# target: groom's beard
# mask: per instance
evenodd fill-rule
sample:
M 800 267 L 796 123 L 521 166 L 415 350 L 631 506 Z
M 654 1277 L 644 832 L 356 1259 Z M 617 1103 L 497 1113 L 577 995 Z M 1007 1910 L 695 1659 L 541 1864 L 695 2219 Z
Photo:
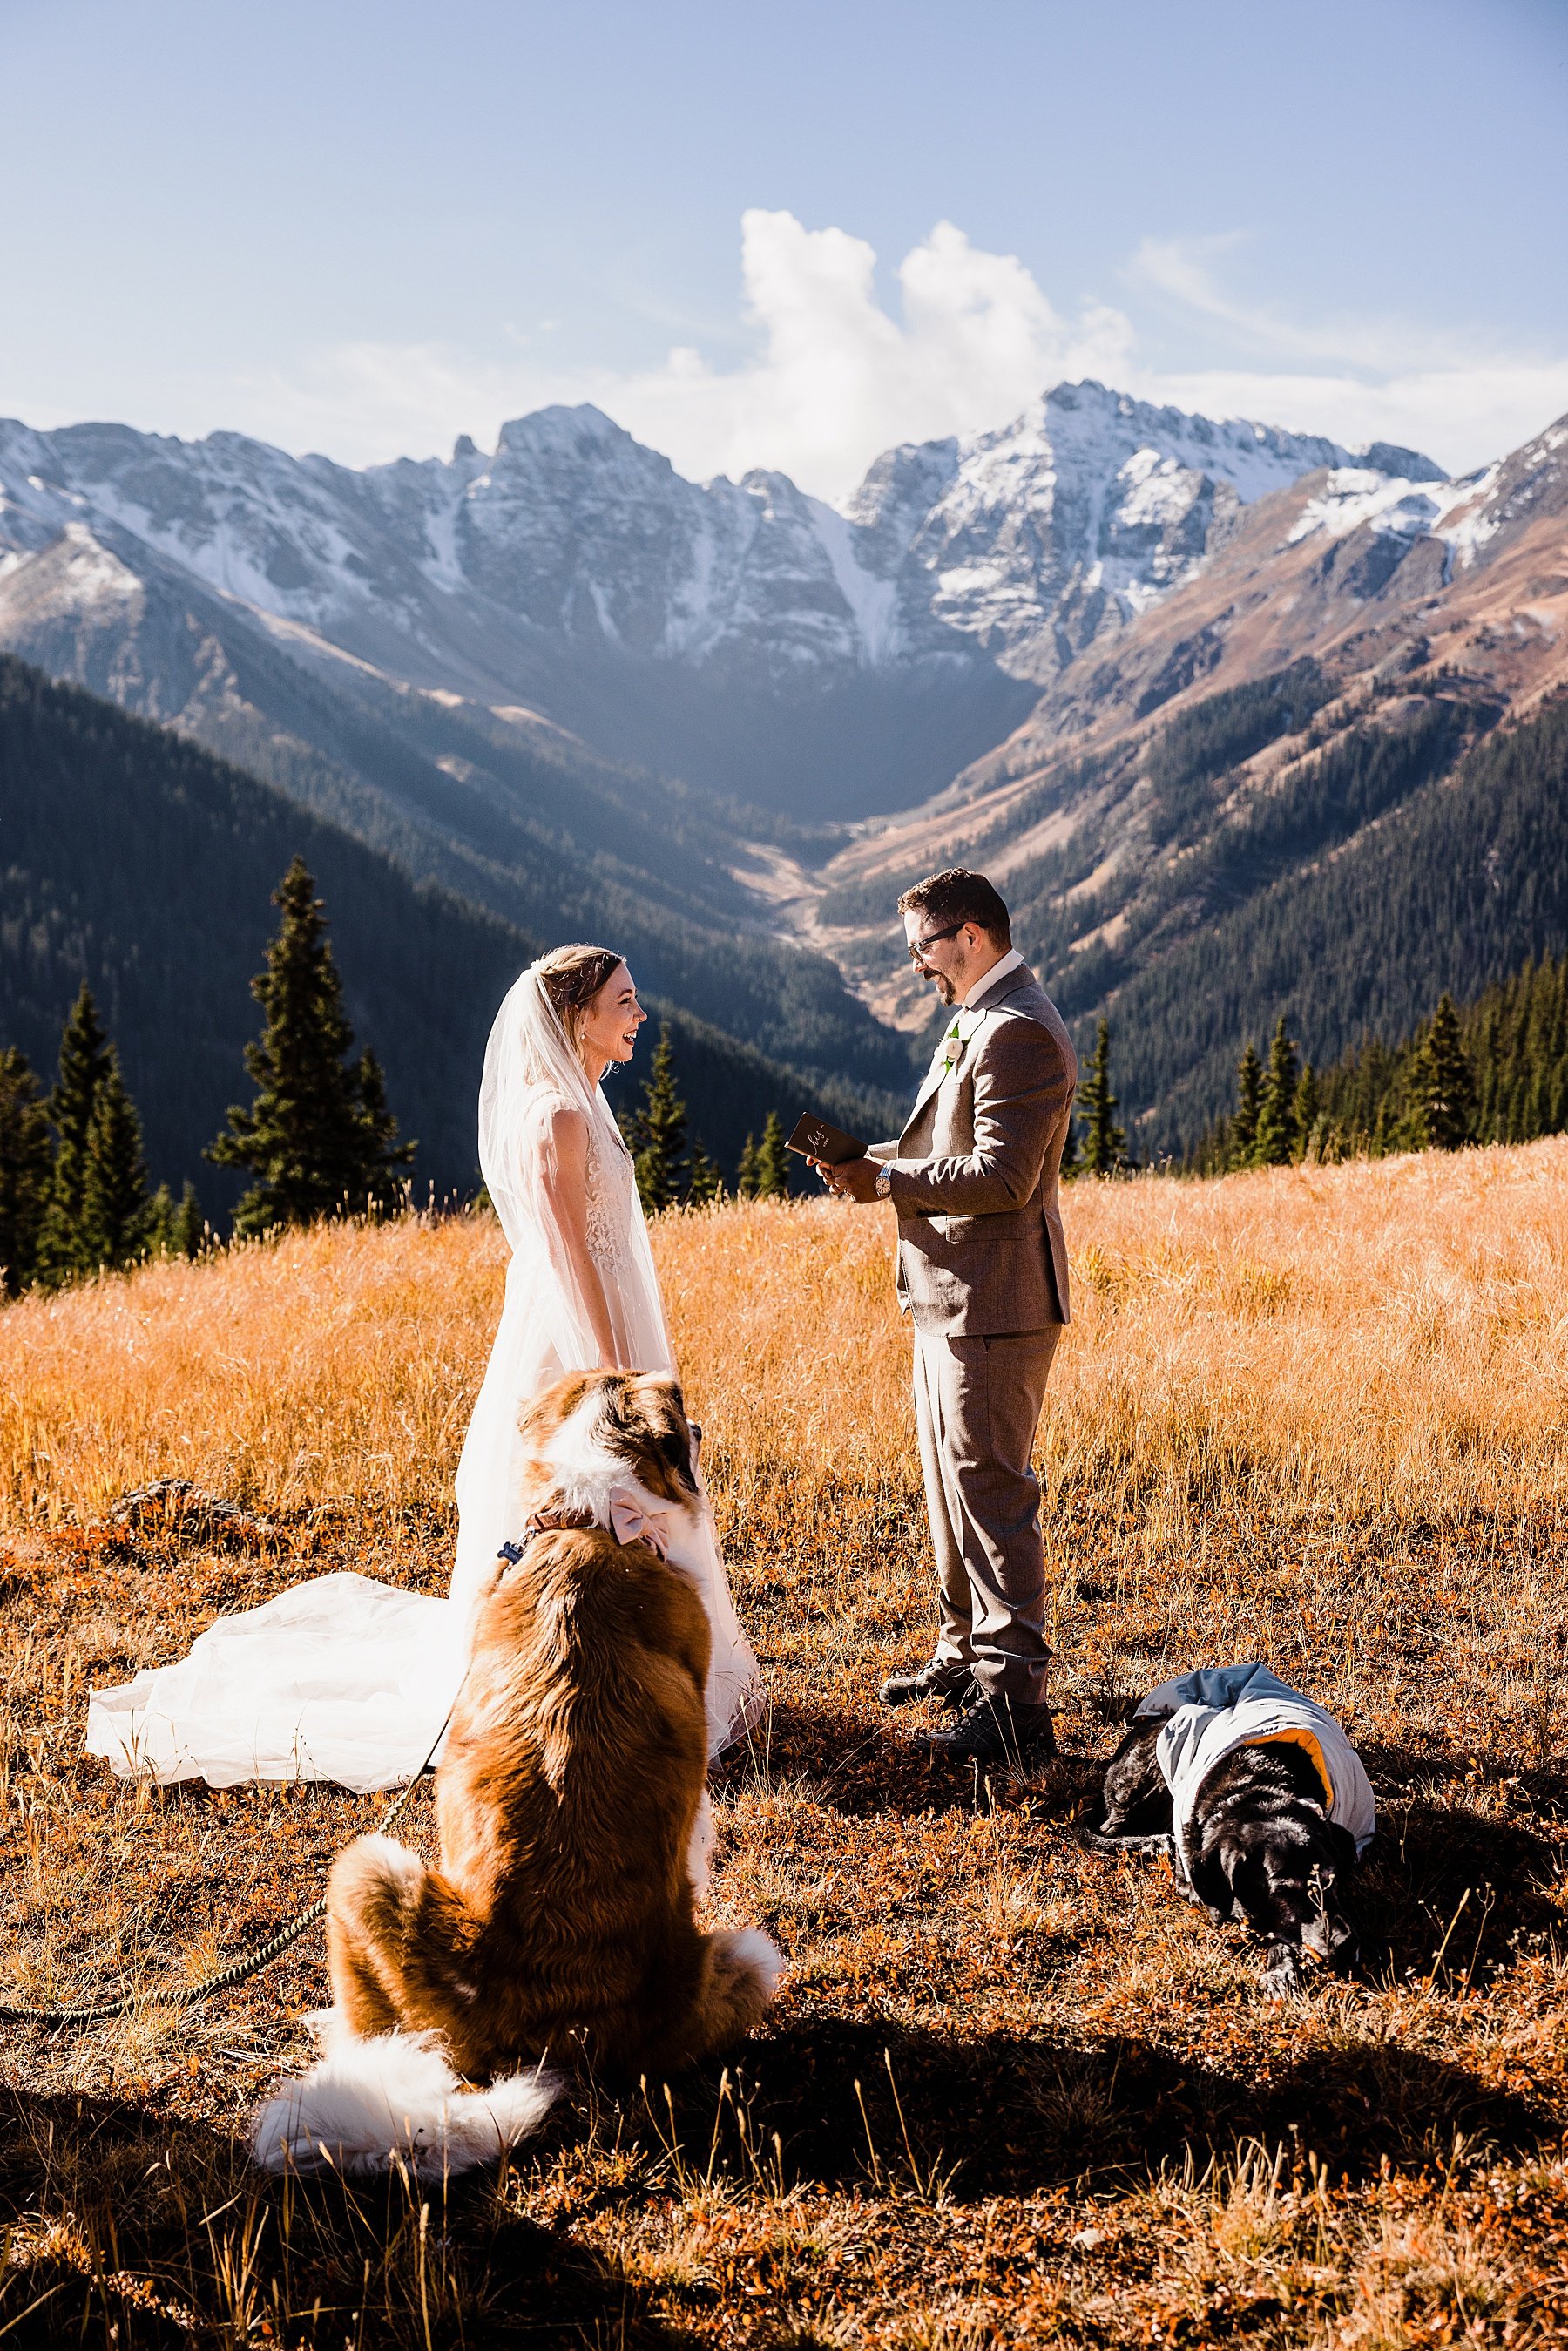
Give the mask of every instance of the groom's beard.
M 950 1007 L 958 1001 L 958 990 L 955 983 L 945 975 L 933 970 L 930 974 L 940 999 L 945 1007 Z

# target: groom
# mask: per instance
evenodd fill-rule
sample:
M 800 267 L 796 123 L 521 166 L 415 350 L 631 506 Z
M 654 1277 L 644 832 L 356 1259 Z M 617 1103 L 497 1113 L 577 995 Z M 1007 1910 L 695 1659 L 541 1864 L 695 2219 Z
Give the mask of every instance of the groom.
M 1060 1328 L 1068 1319 L 1068 1274 L 1056 1186 L 1078 1071 L 1074 1049 L 1057 1012 L 1012 945 L 1007 907 L 985 876 L 955 867 L 924 880 L 899 899 L 910 959 L 954 1012 L 899 1140 L 872 1146 L 864 1159 L 820 1171 L 837 1192 L 858 1202 L 890 1198 L 898 1217 L 898 1291 L 913 1324 L 915 1409 L 940 1593 L 940 1628 L 935 1655 L 916 1671 L 889 1677 L 879 1694 L 888 1707 L 937 1698 L 958 1714 L 954 1726 L 929 1736 L 930 1749 L 980 1762 L 1022 1761 L 1056 1751 L 1046 1693 L 1044 1555 L 1031 1449 Z

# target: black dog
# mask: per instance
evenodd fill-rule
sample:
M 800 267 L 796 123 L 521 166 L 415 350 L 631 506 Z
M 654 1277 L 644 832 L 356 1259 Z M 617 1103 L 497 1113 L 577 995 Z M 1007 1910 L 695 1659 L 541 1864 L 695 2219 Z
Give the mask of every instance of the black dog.
M 1172 1795 L 1156 1750 L 1168 1715 L 1138 1717 L 1111 1760 L 1105 1773 L 1103 1819 L 1086 1840 L 1097 1851 L 1169 1851 L 1181 1892 L 1219 1921 L 1247 1925 L 1267 1946 L 1262 1982 L 1272 1998 L 1286 1998 L 1304 1985 L 1303 1950 L 1312 1952 L 1342 1975 L 1354 1970 L 1360 1957 L 1355 1931 L 1345 1911 L 1343 1892 L 1357 1864 L 1355 1839 L 1329 1816 L 1323 1777 L 1305 1748 L 1289 1742 L 1238 1746 L 1201 1780 L 1179 1855 L 1175 1849 Z

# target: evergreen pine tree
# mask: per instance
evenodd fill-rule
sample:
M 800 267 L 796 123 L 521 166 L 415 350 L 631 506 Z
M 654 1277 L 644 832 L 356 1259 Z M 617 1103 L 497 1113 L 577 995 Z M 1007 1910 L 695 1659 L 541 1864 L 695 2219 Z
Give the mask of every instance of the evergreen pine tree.
M 715 1203 L 723 1197 L 722 1175 L 718 1164 L 709 1156 L 699 1136 L 692 1141 L 690 1157 L 690 1177 L 687 1196 L 691 1206 L 701 1207 Z
M 0 1052 L 0 1280 L 7 1296 L 16 1297 L 31 1283 L 36 1273 L 38 1244 L 52 1185 L 53 1159 L 47 1120 L 36 1078 L 20 1049 L 10 1047 Z
M 265 1016 L 262 1039 L 245 1049 L 245 1067 L 259 1091 L 251 1107 L 232 1106 L 227 1128 L 204 1154 L 215 1165 L 247 1168 L 256 1179 L 234 1212 L 235 1231 L 243 1236 L 395 1203 L 415 1146 L 396 1142 L 397 1123 L 387 1108 L 379 1064 L 369 1050 L 347 1061 L 354 1038 L 343 1008 L 341 985 L 311 874 L 296 856 L 273 898 L 283 916 L 264 971 L 251 985 Z
M 1368 1143 L 1368 1155 L 1374 1158 L 1388 1155 L 1400 1147 L 1395 1131 L 1395 1124 L 1391 1117 L 1389 1098 L 1385 1097 L 1378 1104 Z
M 639 1190 L 645 1214 L 652 1217 L 681 1199 L 686 1174 L 684 1153 L 688 1113 L 674 1083 L 672 1035 L 668 1024 L 662 1025 L 643 1091 L 643 1105 L 626 1121 L 626 1139 L 635 1163 Z
M 183 1186 L 181 1199 L 177 1205 L 169 1229 L 171 1251 L 192 1260 L 199 1257 L 208 1246 L 208 1230 L 193 1185 L 187 1180 Z
M 1461 1013 L 1449 1005 L 1391 1049 L 1374 1036 L 1324 1074 L 1322 1093 L 1330 1123 L 1345 1127 L 1353 1145 L 1379 1155 L 1386 1151 L 1429 1148 L 1446 1137 L 1448 1148 L 1465 1142 L 1515 1143 L 1568 1128 L 1568 961 L 1527 962 Z
M 1293 1097 L 1293 1111 L 1296 1137 L 1295 1156 L 1304 1158 L 1313 1147 L 1321 1111 L 1318 1082 L 1314 1065 L 1309 1061 L 1303 1067 Z
M 1119 1102 L 1110 1090 L 1108 1061 L 1108 1021 L 1103 1017 L 1098 1023 L 1096 1048 L 1086 1081 L 1080 1085 L 1082 1105 L 1079 1113 L 1085 1131 L 1084 1165 L 1086 1172 L 1096 1176 L 1108 1176 L 1126 1165 L 1126 1134 L 1113 1119 Z
M 193 1186 L 187 1180 L 178 1204 L 172 1198 L 167 1185 L 161 1185 L 153 1196 L 150 1210 L 151 1250 L 153 1255 L 193 1259 L 202 1253 L 207 1231 Z
M 140 1119 L 121 1078 L 117 1057 L 111 1046 L 95 1096 L 88 1134 L 79 1231 L 81 1246 L 92 1268 L 119 1270 L 147 1255 L 153 1238 L 151 1206 Z
M 54 1288 L 96 1270 L 99 1260 L 87 1245 L 82 1224 L 89 1133 L 98 1092 L 109 1066 L 109 1048 L 89 988 L 84 980 L 62 1033 L 58 1078 L 48 1101 L 48 1113 L 57 1139 L 53 1176 L 36 1250 L 37 1279 Z
M 1479 1043 L 1479 1058 L 1481 1075 L 1480 1099 L 1478 1107 L 1478 1133 L 1483 1140 L 1498 1140 L 1498 1108 L 1502 1079 L 1502 1019 L 1501 1007 L 1495 1001 L 1489 1006 L 1483 1019 Z
M 757 1196 L 757 1151 L 754 1135 L 748 1133 L 743 1144 L 737 1170 L 737 1193 L 741 1198 L 752 1198 Z
M 1428 1035 L 1417 1055 L 1413 1073 L 1415 1099 L 1414 1111 L 1421 1141 L 1428 1147 L 1453 1150 L 1469 1140 L 1473 1131 L 1474 1091 L 1470 1069 L 1463 1048 L 1456 1008 L 1447 990 L 1440 998 Z
M 1533 1071 L 1530 1099 L 1530 1138 L 1533 1139 L 1551 1132 L 1552 1092 L 1552 1073 L 1542 1059 L 1538 1054 L 1533 1057 Z
M 1222 1114 L 1212 1125 L 1204 1131 L 1189 1149 L 1179 1165 L 1181 1175 L 1210 1177 L 1224 1174 L 1231 1166 L 1231 1120 Z
M 1231 1123 L 1229 1165 L 1234 1170 L 1252 1165 L 1262 1093 L 1262 1068 L 1252 1042 L 1249 1039 L 1238 1067 L 1238 1101 L 1236 1113 Z
M 1300 1074 L 1296 1047 L 1288 1035 L 1285 1017 L 1281 1014 L 1272 1044 L 1268 1066 L 1263 1077 L 1253 1153 L 1253 1163 L 1259 1165 L 1288 1165 L 1294 1156 L 1296 1142 L 1295 1101 Z
M 776 1110 L 770 1110 L 755 1156 L 755 1197 L 783 1197 L 787 1195 L 789 1173 L 783 1126 Z
M 394 1214 L 407 1200 L 410 1188 L 408 1172 L 416 1146 L 398 1144 L 398 1121 L 388 1106 L 383 1069 L 375 1051 L 367 1045 L 358 1058 L 359 1128 L 365 1157 L 362 1199 L 366 1210 L 380 1215 Z M 358 1211 L 362 1200 L 357 1198 L 353 1205 Z

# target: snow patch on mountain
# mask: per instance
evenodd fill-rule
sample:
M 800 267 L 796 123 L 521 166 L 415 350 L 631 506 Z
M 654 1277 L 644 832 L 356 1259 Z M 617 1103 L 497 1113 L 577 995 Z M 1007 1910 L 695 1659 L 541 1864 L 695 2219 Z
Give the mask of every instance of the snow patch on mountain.
M 1317 533 L 1337 539 L 1365 527 L 1376 533 L 1411 539 L 1429 534 L 1449 545 L 1461 568 L 1468 566 L 1503 525 L 1495 496 L 1501 468 L 1496 464 L 1459 479 L 1416 483 L 1397 477 L 1391 479 L 1362 466 L 1332 468 L 1322 491 L 1305 502 L 1284 543 L 1292 545 Z
M 49 601 L 56 611 L 63 612 L 75 609 L 100 609 L 106 604 L 123 605 L 134 602 L 141 594 L 141 584 L 136 573 L 100 544 L 88 526 L 77 520 L 67 524 L 56 553 Z
M 855 525 L 836 509 L 813 499 L 812 520 L 829 559 L 836 582 L 854 625 L 864 662 L 873 667 L 896 662 L 903 647 L 898 611 L 898 589 L 896 578 L 879 576 L 862 562 L 863 549 Z

